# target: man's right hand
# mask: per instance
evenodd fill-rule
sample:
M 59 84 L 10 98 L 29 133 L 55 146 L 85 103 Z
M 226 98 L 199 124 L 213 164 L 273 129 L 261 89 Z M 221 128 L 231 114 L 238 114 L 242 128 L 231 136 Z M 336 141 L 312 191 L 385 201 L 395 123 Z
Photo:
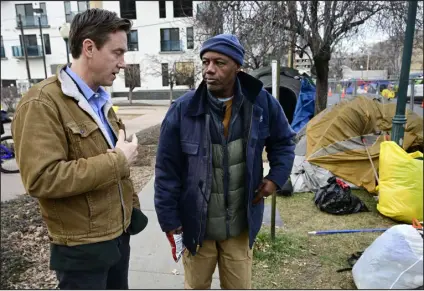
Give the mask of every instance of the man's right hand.
M 118 139 L 116 144 L 116 148 L 119 148 L 124 154 L 127 160 L 130 165 L 136 160 L 138 153 L 137 149 L 138 145 L 138 141 L 136 136 L 137 135 L 133 134 L 132 141 L 130 142 L 125 141 L 125 134 L 124 130 L 120 129 Z M 114 150 L 108 150 L 108 152 L 112 152 Z
M 168 235 L 179 234 L 182 232 L 182 226 L 178 227 L 177 229 L 167 232 Z

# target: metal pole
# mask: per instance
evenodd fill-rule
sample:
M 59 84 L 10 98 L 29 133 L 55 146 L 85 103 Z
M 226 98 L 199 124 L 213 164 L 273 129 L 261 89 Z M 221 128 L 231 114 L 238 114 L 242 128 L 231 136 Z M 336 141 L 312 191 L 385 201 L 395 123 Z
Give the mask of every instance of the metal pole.
M 411 94 L 410 97 L 410 110 L 413 111 L 414 107 L 415 92 L 414 87 L 414 81 L 412 78 L 410 81 Z
M 39 15 L 38 20 L 39 27 L 40 33 L 41 43 L 42 49 L 43 63 L 44 65 L 45 79 L 47 79 L 47 72 L 46 61 L 45 54 L 44 41 L 42 32 L 41 19 L 41 15 Z
M 411 60 L 413 41 L 415 27 L 416 15 L 418 1 L 409 1 L 407 24 L 405 35 L 403 54 L 401 71 L 399 83 L 399 91 L 397 102 L 396 110 L 396 114 L 392 121 L 392 140 L 395 141 L 401 148 L 403 145 L 404 131 L 404 127 L 406 123 L 406 119 L 405 112 L 406 106 L 407 90 L 409 75 Z
M 21 14 L 18 15 L 19 19 L 19 24 L 21 32 L 21 37 L 23 49 L 25 60 L 26 62 L 27 76 L 29 84 L 29 88 L 31 85 L 31 78 L 29 65 L 28 58 L 27 49 L 25 40 L 24 35 L 23 26 L 21 18 Z
M 66 49 L 67 63 L 68 65 L 70 63 L 69 56 L 68 40 L 69 39 L 64 39 L 65 41 Z
M 279 102 L 279 97 L 280 89 L 279 91 L 280 83 L 280 64 L 279 60 L 273 60 L 272 63 L 272 94 Z M 276 193 L 275 191 L 272 195 L 271 217 L 271 240 L 275 240 L 275 231 L 276 209 Z

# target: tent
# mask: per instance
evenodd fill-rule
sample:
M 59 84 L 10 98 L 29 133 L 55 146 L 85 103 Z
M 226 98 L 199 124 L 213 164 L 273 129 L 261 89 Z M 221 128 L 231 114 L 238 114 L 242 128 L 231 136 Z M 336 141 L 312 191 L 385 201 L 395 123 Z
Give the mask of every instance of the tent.
M 314 115 L 315 107 L 315 101 L 316 87 L 312 81 L 308 77 L 303 77 L 301 81 L 301 88 L 298 100 L 296 106 L 293 120 L 291 124 L 292 129 L 296 132 L 299 132 L 309 121 Z
M 395 114 L 396 104 L 383 104 L 378 101 L 361 96 L 351 101 L 343 101 L 325 110 L 310 120 L 306 127 L 306 148 L 305 161 L 313 165 L 327 170 L 336 176 L 359 187 L 363 187 L 369 192 L 375 192 L 376 184 L 375 176 L 367 152 L 367 147 L 374 166 L 378 172 L 380 144 L 391 132 L 392 120 Z M 403 143 L 403 148 L 408 151 L 423 150 L 423 118 L 415 113 L 408 110 Z M 364 145 L 361 136 L 366 140 Z
M 300 75 L 297 70 L 286 67 L 280 67 L 280 103 L 290 124 L 291 124 L 293 119 L 297 101 L 301 88 L 301 84 Z M 271 66 L 266 66 L 250 72 L 250 76 L 251 75 L 256 78 L 262 82 L 264 87 L 268 92 L 272 94 L 272 70 Z

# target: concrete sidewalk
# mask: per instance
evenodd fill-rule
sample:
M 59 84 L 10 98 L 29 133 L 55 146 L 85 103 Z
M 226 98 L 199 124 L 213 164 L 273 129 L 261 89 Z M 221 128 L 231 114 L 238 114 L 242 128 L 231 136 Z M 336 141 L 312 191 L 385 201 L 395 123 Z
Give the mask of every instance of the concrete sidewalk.
M 184 289 L 184 269 L 182 259 L 177 263 L 173 260 L 171 252 L 171 247 L 165 235 L 160 228 L 154 206 L 154 176 L 140 193 L 139 196 L 142 212 L 148 217 L 149 221 L 146 229 L 137 235 L 131 237 L 131 249 L 129 273 L 129 289 Z M 212 289 L 220 289 L 218 274 L 216 269 L 212 283 Z
M 182 261 L 175 263 L 171 254 L 171 247 L 165 235 L 160 228 L 154 206 L 154 176 L 139 194 L 141 209 L 149 219 L 146 229 L 137 235 L 131 237 L 131 249 L 129 275 L 129 289 L 184 289 L 184 269 Z M 213 279 L 211 289 L 220 289 L 219 275 L 216 267 Z M 266 207 L 264 215 L 264 225 L 270 224 L 266 220 L 270 215 L 271 207 Z M 269 164 L 264 162 L 264 177 L 269 173 Z M 282 226 L 282 222 L 278 213 L 277 216 L 277 226 Z M 176 276 L 173 272 L 174 270 L 178 272 Z

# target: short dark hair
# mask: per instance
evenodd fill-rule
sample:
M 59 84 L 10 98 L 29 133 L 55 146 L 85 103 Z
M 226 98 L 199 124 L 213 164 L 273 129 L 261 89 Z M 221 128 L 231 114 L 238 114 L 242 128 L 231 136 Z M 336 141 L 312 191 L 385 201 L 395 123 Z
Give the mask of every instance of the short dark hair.
M 69 45 L 72 57 L 76 59 L 79 58 L 82 52 L 82 44 L 85 39 L 91 39 L 95 44 L 97 49 L 101 49 L 109 37 L 109 34 L 121 30 L 127 33 L 129 32 L 132 26 L 132 22 L 127 19 L 118 17 L 118 15 L 114 12 L 97 8 L 92 8 L 76 15 L 73 19 L 70 27 L 69 40 Z

